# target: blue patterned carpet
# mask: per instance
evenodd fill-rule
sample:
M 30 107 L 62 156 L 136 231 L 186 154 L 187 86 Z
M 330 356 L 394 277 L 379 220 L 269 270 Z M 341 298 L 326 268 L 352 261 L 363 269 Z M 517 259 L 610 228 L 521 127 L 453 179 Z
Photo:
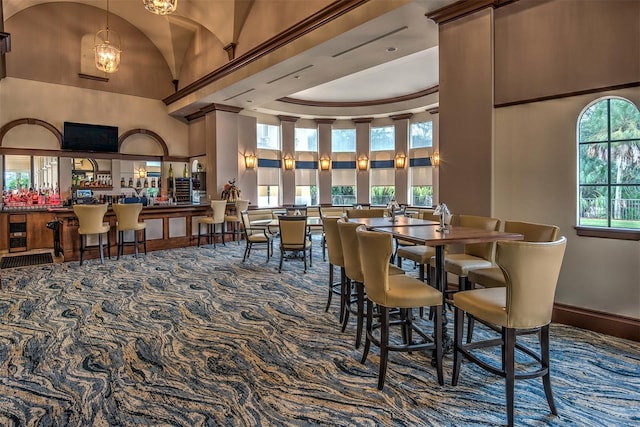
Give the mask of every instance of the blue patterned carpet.
M 55 264 L 3 270 L 3 288 L 0 292 L 0 426 L 303 426 L 307 425 L 408 426 L 491 426 L 506 423 L 504 381 L 464 362 L 458 387 L 450 386 L 452 355 L 445 357 L 445 386 L 438 386 L 428 354 L 391 354 L 384 392 L 376 390 L 378 351 L 373 347 L 366 364 L 360 364 L 361 350 L 354 349 L 354 323 L 342 334 L 337 319 L 337 301 L 325 312 L 328 264 L 323 261 L 316 241 L 313 267 L 303 275 L 301 262 L 286 261 L 282 274 L 277 274 L 277 258 L 266 263 L 264 251 L 255 251 L 247 263 L 241 263 L 243 245 L 232 244 L 154 252 L 136 259 L 129 255 L 118 261 Z M 539 426 L 635 426 L 640 424 L 640 344 L 559 325 L 551 325 L 552 380 L 559 416 L 550 415 L 540 379 L 516 382 L 516 425 Z

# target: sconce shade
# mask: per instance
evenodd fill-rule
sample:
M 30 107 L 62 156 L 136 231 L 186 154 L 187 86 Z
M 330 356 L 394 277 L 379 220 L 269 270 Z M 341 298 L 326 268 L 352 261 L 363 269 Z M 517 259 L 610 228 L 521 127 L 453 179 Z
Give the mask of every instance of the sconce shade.
M 357 167 L 359 171 L 366 171 L 368 167 L 368 160 L 366 157 L 362 157 L 357 160 Z
M 252 153 L 245 155 L 245 165 L 247 169 L 254 169 L 256 166 L 257 161 L 257 157 Z
M 439 166 L 440 162 L 440 157 L 439 152 L 434 152 L 430 158 L 431 164 L 433 166 Z
M 294 158 L 290 157 L 286 157 L 283 159 L 285 171 L 286 170 L 293 170 L 295 166 L 295 162 Z
M 330 168 L 331 163 L 331 159 L 326 157 L 324 157 L 320 159 L 320 169 L 323 170 L 329 170 Z
M 406 161 L 406 156 L 403 154 L 397 154 L 395 158 L 395 167 L 398 169 L 402 169 L 405 167 Z

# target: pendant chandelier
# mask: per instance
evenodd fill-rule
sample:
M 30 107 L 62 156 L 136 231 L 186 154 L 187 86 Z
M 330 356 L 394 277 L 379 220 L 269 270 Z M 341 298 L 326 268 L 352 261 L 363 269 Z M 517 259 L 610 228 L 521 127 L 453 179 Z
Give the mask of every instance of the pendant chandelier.
M 144 5 L 147 10 L 155 14 L 160 15 L 165 15 L 173 13 L 177 8 L 178 0 L 142 0 Z
M 110 30 L 109 25 L 109 0 L 107 0 L 107 11 L 106 28 L 98 31 L 94 39 L 95 64 L 98 69 L 106 73 L 113 73 L 117 71 L 120 65 L 121 43 L 120 37 L 117 32 Z

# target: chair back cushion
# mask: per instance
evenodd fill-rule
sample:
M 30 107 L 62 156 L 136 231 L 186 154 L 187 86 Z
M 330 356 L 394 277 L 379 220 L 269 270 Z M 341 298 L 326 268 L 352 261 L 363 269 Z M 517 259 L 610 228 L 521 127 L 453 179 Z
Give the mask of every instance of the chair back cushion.
M 108 208 L 108 204 L 102 204 L 90 205 L 74 205 L 73 208 L 75 214 L 78 218 L 79 223 L 78 232 L 81 234 L 98 234 L 106 232 L 103 223 L 104 216 Z
M 213 213 L 212 217 L 215 224 L 223 223 L 225 220 L 225 214 L 227 202 L 226 200 L 211 200 L 211 208 Z
M 356 234 L 356 230 L 361 224 L 351 222 L 347 222 L 340 218 L 337 223 L 342 247 L 344 262 L 345 272 L 348 278 L 357 282 L 364 282 L 360 258 L 360 247 L 358 243 L 358 239 Z M 388 264 L 389 259 L 387 259 Z
M 280 240 L 281 248 L 287 250 L 302 250 L 305 248 L 307 235 L 307 223 L 306 225 L 307 217 L 302 215 L 296 215 L 292 216 L 279 216 L 278 220 L 280 232 Z
M 432 221 L 436 221 L 439 222 L 440 220 L 440 216 L 433 213 L 433 210 L 422 211 L 421 219 Z
M 557 240 L 559 235 L 559 227 L 552 225 L 515 221 L 505 221 L 505 232 L 518 233 L 524 235 L 524 241 L 531 242 L 549 242 Z
M 375 209 L 347 209 L 346 211 L 348 218 L 366 218 L 383 217 L 386 210 L 377 208 Z
M 367 296 L 370 300 L 386 305 L 388 291 L 389 261 L 392 251 L 392 238 L 390 234 L 386 233 L 367 231 L 365 226 L 359 225 L 357 228 L 356 235 L 360 249 L 360 257 L 361 267 L 363 274 L 363 281 L 365 285 Z
M 459 215 L 458 220 L 460 226 L 477 228 L 487 230 L 498 231 L 500 228 L 501 221 L 496 218 L 467 215 Z M 467 244 L 466 243 L 464 253 L 466 254 L 478 257 L 494 262 L 495 242 Z
M 137 228 L 139 215 L 142 209 L 142 203 L 133 203 L 131 204 L 114 204 L 112 207 L 116 215 L 118 224 L 117 226 L 118 230 L 132 230 Z
M 249 201 L 247 200 L 237 200 L 235 203 L 235 209 L 236 215 L 238 218 L 238 220 L 240 220 L 241 212 L 247 210 L 249 205 Z
M 322 220 L 329 260 L 330 264 L 341 267 L 344 267 L 344 262 L 342 246 L 337 222 L 339 218 L 335 217 L 324 217 Z
M 548 242 L 501 241 L 497 243 L 496 261 L 504 273 L 506 284 L 506 297 L 507 327 L 516 328 L 534 328 L 548 324 L 551 320 L 555 292 L 566 246 L 566 238 L 562 237 L 556 241 Z

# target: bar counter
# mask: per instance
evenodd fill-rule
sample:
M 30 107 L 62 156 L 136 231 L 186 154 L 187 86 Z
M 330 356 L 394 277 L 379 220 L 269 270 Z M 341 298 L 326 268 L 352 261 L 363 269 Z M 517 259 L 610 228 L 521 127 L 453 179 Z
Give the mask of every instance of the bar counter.
M 0 252 L 15 252 L 24 250 L 49 249 L 54 247 L 54 231 L 46 228 L 46 224 L 51 221 L 60 220 L 60 245 L 65 261 L 78 261 L 80 256 L 80 241 L 78 233 L 78 220 L 71 207 L 60 207 L 34 208 L 28 209 L 6 209 L 0 212 Z M 210 204 L 201 204 L 161 205 L 143 207 L 138 220 L 146 223 L 147 250 L 149 251 L 197 245 L 198 219 L 211 214 Z M 110 207 L 104 217 L 104 222 L 110 225 L 111 254 L 115 257 L 117 237 L 115 213 Z M 17 234 L 15 223 L 24 220 L 26 230 Z M 85 259 L 100 257 L 97 251 L 86 251 Z M 125 246 L 125 253 L 133 253 L 133 248 Z M 24 239 L 25 245 L 19 245 L 20 237 Z M 88 244 L 93 244 L 90 237 Z M 130 238 L 125 236 L 126 241 Z

